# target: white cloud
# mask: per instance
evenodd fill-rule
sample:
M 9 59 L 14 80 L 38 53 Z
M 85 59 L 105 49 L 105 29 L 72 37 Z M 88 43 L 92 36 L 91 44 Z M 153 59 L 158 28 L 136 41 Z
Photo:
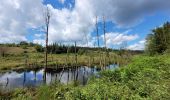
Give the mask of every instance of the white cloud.
M 75 0 L 75 4 L 74 8 L 70 10 L 65 8 L 61 9 L 56 9 L 49 5 L 47 6 L 50 8 L 52 15 L 49 32 L 49 42 L 68 41 L 83 41 L 84 35 L 82 34 L 87 34 L 89 38 L 89 45 L 94 45 L 95 38 L 90 35 L 94 28 L 94 19 L 96 15 L 101 16 L 105 15 L 107 20 L 114 22 L 118 26 L 124 26 L 124 27 L 133 25 L 137 23 L 142 19 L 145 14 L 150 16 L 150 13 L 154 13 L 156 11 L 169 9 L 170 1 L 164 0 L 136 0 L 138 1 L 130 0 L 125 0 L 127 1 L 121 0 Z M 44 24 L 43 15 L 43 8 L 46 6 L 41 2 L 44 0 L 1 0 L 0 3 L 1 4 L 0 9 L 0 36 L 1 37 L 0 43 L 11 42 L 16 42 L 24 40 L 27 40 L 26 37 L 28 34 L 27 30 L 30 28 L 36 28 Z M 106 44 L 111 45 L 119 44 L 124 41 L 130 41 L 136 39 L 138 35 L 127 35 L 123 33 L 117 33 L 111 32 L 113 33 L 107 33 L 108 42 Z M 36 42 L 41 43 L 44 41 L 38 37 L 32 41 Z M 64 3 L 66 0 L 59 0 Z
M 36 39 L 40 38 L 44 38 L 45 36 L 45 34 L 37 34 L 39 33 L 35 34 L 34 35 Z
M 145 46 L 145 44 L 146 40 L 143 40 L 139 41 L 139 42 L 134 44 L 127 47 L 127 49 L 134 50 L 144 50 Z
M 35 39 L 34 38 L 33 43 L 40 44 L 44 46 L 45 46 L 45 40 L 43 39 Z
M 27 41 L 26 37 L 22 35 L 14 34 L 15 35 L 7 34 L 0 34 L 1 40 L 0 38 L 0 43 L 11 43 L 23 41 Z
M 119 26 L 122 27 L 129 27 L 137 24 L 141 22 L 145 16 L 147 16 L 155 14 L 156 12 L 163 11 L 169 11 L 170 7 L 170 1 L 168 0 L 135 0 L 137 1 L 131 0 L 86 0 L 89 1 L 92 7 L 93 7 L 92 10 L 95 15 L 102 16 L 106 16 L 107 20 L 113 21 L 115 23 Z M 78 0 L 77 1 L 78 3 Z
M 132 35 L 128 35 L 126 32 L 128 31 L 121 33 L 117 32 L 113 33 L 114 32 L 108 33 L 106 33 L 106 46 L 110 48 L 110 47 L 117 46 L 121 45 L 123 42 L 129 42 L 137 39 L 140 37 L 136 34 Z M 97 39 L 96 37 L 92 37 L 89 35 L 87 36 L 88 40 L 88 47 L 95 47 L 93 46 L 97 47 Z M 80 46 L 87 47 L 87 43 L 85 35 L 82 36 L 84 37 L 82 41 L 78 41 L 78 45 Z M 99 39 L 100 46 L 104 47 L 102 46 L 104 46 L 103 42 L 104 44 L 104 35 L 100 35 L 99 37 L 100 41 Z
M 79 3 L 75 5 L 75 7 L 72 11 L 68 9 L 65 8 L 61 10 L 55 9 L 51 6 L 49 6 L 53 16 L 52 16 L 50 25 L 49 40 L 54 41 L 73 41 L 79 41 L 83 39 L 82 35 L 85 34 L 90 34 L 90 33 L 92 30 L 94 25 L 93 22 L 93 14 L 87 11 L 86 8 L 81 7 L 83 4 L 82 5 L 80 1 Z
M 122 33 L 117 33 L 119 32 L 115 33 L 111 32 L 112 33 L 106 33 L 106 38 L 107 42 L 106 40 L 107 46 L 110 46 L 108 47 L 115 45 L 119 45 L 124 42 L 127 42 L 132 41 L 138 38 L 138 35 L 137 34 L 131 35 L 124 34 Z M 104 37 L 104 35 L 101 35 L 102 40 Z
M 0 3 L 1 4 L 0 9 L 0 34 L 1 38 L 0 43 L 9 42 L 16 42 L 24 40 L 26 40 L 27 29 L 31 28 L 32 27 L 37 27 L 37 26 L 42 24 L 42 18 L 41 14 L 43 6 L 41 2 L 41 0 L 1 0 Z

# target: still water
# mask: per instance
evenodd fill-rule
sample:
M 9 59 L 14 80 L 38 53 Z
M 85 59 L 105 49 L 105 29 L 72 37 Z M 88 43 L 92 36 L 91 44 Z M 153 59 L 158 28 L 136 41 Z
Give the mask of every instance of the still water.
M 62 83 L 67 84 L 76 80 L 77 82 L 78 80 L 80 84 L 85 85 L 90 77 L 97 74 L 100 70 L 95 67 L 89 68 L 91 67 L 84 66 L 80 66 L 82 67 L 66 69 L 58 70 L 47 70 L 45 74 L 43 67 L 42 69 L 19 71 L 14 71 L 12 70 L 8 72 L 2 73 L 0 73 L 0 88 L 1 92 L 3 90 L 9 91 L 12 90 L 16 88 L 33 87 L 39 86 L 45 83 L 46 84 L 50 84 L 56 82 L 54 81 L 58 81 Z M 106 67 L 106 69 L 113 70 L 118 67 L 118 66 L 114 64 Z M 46 79 L 45 81 L 43 77 L 46 75 Z

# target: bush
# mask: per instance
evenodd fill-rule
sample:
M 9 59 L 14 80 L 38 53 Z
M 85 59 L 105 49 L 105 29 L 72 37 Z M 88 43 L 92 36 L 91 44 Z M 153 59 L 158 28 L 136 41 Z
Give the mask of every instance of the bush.
M 28 45 L 22 45 L 23 50 L 24 49 L 28 49 L 27 46 Z
M 44 50 L 44 48 L 40 45 L 36 45 L 35 48 L 37 52 L 43 52 Z

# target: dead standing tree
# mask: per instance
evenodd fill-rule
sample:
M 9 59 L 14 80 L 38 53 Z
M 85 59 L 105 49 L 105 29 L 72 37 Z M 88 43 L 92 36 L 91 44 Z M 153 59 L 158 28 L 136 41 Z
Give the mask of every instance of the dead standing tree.
M 77 42 L 75 40 L 75 66 L 77 69 Z
M 98 26 L 98 19 L 96 15 L 96 36 L 97 44 L 99 51 L 98 52 L 100 56 L 99 61 L 100 59 L 99 63 L 100 61 L 100 66 L 102 66 L 102 60 L 101 55 L 100 44 L 99 39 Z
M 98 19 L 96 15 L 96 31 L 97 43 L 99 49 L 99 39 L 98 26 Z
M 46 39 L 45 52 L 45 63 L 44 74 L 43 78 L 44 76 L 44 83 L 46 83 L 46 72 L 48 57 L 48 38 L 49 28 L 50 20 L 51 16 L 49 8 L 47 6 L 44 17 L 45 19 L 45 27 Z
M 105 23 L 105 17 L 103 15 L 103 26 L 104 38 L 104 67 L 106 67 L 106 61 L 107 63 L 106 54 L 107 56 L 106 52 L 107 53 L 106 40 L 106 36 Z
M 50 20 L 51 16 L 49 8 L 47 7 L 45 14 L 45 28 L 46 36 L 46 40 L 45 53 L 45 70 L 47 67 L 48 53 L 48 40 L 49 28 Z

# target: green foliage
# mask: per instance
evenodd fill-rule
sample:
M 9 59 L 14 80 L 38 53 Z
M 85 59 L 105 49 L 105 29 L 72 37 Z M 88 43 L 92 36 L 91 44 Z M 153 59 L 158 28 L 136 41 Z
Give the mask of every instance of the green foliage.
M 44 50 L 42 46 L 40 45 L 36 45 L 35 48 L 37 52 L 43 52 Z
M 146 39 L 147 40 L 146 43 L 146 52 L 150 54 L 151 55 L 158 53 L 162 53 L 168 50 L 169 48 L 170 50 L 170 23 L 168 22 L 166 23 L 161 27 L 159 27 L 153 30 L 152 33 L 153 34 L 149 34 Z
M 22 45 L 23 50 L 24 49 L 28 49 L 27 46 L 28 45 Z
M 113 81 L 120 82 L 121 80 L 121 73 L 120 69 L 117 69 L 114 71 L 109 70 L 101 72 L 100 75 L 101 77 L 106 78 L 110 81 L 113 82 Z
M 48 53 L 59 54 L 63 53 L 67 53 L 68 50 L 68 53 L 75 53 L 75 46 L 71 45 L 67 45 L 54 43 L 49 45 L 48 46 Z M 105 49 L 104 48 L 100 48 L 88 47 L 83 47 L 77 46 L 76 49 L 76 53 L 79 53 L 81 55 L 85 53 L 87 51 L 99 51 L 100 50 L 105 51 Z M 112 49 L 108 49 L 109 53 L 110 52 L 114 51 Z
M 27 45 L 29 44 L 25 41 L 22 41 L 18 44 L 23 45 Z
M 127 99 L 138 100 L 144 99 L 144 100 L 148 99 L 149 100 L 153 99 L 154 100 L 158 100 L 162 99 L 165 100 L 169 100 L 170 98 L 170 56 L 168 55 L 164 55 L 160 56 L 156 56 L 152 57 L 144 56 L 135 56 L 132 61 L 132 63 L 127 66 L 114 70 L 109 70 L 103 71 L 99 74 L 100 78 L 93 77 L 89 80 L 88 84 L 84 86 L 78 85 L 78 86 L 74 83 L 67 85 L 62 84 L 60 83 L 56 83 L 49 86 L 42 86 L 38 88 L 34 91 L 30 90 L 27 90 L 27 92 L 15 92 L 15 95 L 13 95 L 13 98 L 26 99 L 26 97 L 33 97 L 30 99 L 42 100 L 46 99 L 53 100 L 55 99 L 60 100 L 118 100 L 123 99 L 123 100 Z
M 86 51 L 83 49 L 79 49 L 78 52 L 79 55 L 83 55 Z
M 38 88 L 37 92 L 37 96 L 36 97 L 40 99 L 38 100 L 48 100 L 50 98 L 54 98 L 54 93 L 53 95 L 54 91 L 54 90 L 47 86 L 40 86 L 42 87 Z

